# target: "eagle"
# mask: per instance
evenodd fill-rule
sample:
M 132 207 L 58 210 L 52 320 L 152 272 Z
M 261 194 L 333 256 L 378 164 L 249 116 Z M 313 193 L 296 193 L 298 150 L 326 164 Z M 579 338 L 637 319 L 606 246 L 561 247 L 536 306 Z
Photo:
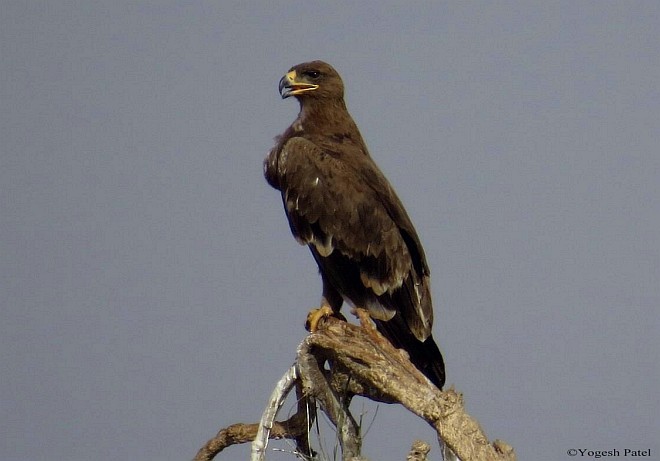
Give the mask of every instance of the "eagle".
M 264 175 L 270 185 L 281 192 L 283 204 L 292 234 L 299 243 L 308 246 L 318 266 L 322 281 L 321 308 L 309 313 L 308 326 L 312 332 L 323 315 L 338 315 L 344 301 L 355 308 L 365 309 L 379 330 L 395 347 L 407 351 L 411 361 L 439 390 L 445 382 L 444 361 L 432 335 L 433 314 L 430 287 L 430 272 L 419 237 L 403 205 L 392 187 L 372 158 L 362 137 L 345 104 L 343 80 L 335 69 L 324 61 L 311 61 L 293 66 L 279 81 L 279 91 L 282 98 L 296 97 L 301 108 L 295 121 L 280 135 L 264 161 Z

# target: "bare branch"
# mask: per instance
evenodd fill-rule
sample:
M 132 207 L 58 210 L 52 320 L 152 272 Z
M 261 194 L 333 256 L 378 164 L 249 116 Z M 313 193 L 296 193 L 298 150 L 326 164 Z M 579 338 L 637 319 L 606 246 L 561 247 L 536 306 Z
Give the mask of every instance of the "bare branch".
M 211 461 L 219 452 L 232 445 L 252 442 L 252 457 L 259 456 L 263 459 L 263 454 L 266 448 L 268 439 L 292 439 L 296 441 L 297 449 L 302 453 L 311 453 L 307 436 L 309 424 L 315 419 L 315 413 L 310 414 L 307 410 L 306 399 L 299 397 L 297 413 L 283 423 L 274 421 L 276 414 L 294 385 L 296 385 L 297 391 L 300 387 L 297 381 L 295 366 L 292 366 L 283 376 L 277 384 L 260 423 L 254 424 L 237 423 L 222 429 L 200 449 L 193 461 Z
M 252 444 L 252 452 L 251 461 L 263 461 L 271 429 L 272 429 L 277 413 L 283 404 L 290 391 L 293 387 L 297 378 L 296 367 L 292 366 L 283 376 L 277 384 L 271 395 L 269 402 L 264 412 L 255 438 Z
M 307 342 L 309 347 L 319 351 L 317 356 L 325 357 L 349 372 L 352 378 L 363 386 L 364 396 L 369 397 L 376 396 L 399 402 L 409 410 L 433 426 L 441 440 L 463 461 L 512 461 L 516 459 L 513 449 L 501 440 L 491 445 L 477 422 L 464 411 L 462 396 L 452 389 L 442 392 L 428 382 L 424 375 L 415 368 L 407 359 L 405 352 L 394 348 L 389 341 L 380 335 L 365 314 L 357 310 L 362 323 L 360 327 L 332 318 L 326 319 L 315 333 L 309 335 L 303 342 Z
M 352 396 L 359 395 L 379 402 L 399 403 L 432 426 L 436 431 L 447 460 L 453 454 L 463 461 L 516 461 L 514 449 L 501 440 L 490 443 L 476 420 L 465 413 L 462 395 L 451 389 L 440 391 L 410 362 L 406 353 L 393 347 L 375 328 L 366 314 L 357 310 L 362 325 L 358 326 L 333 318 L 322 319 L 317 330 L 305 338 L 299 347 L 295 368 L 287 372 L 274 391 L 261 423 L 250 425 L 237 424 L 222 430 L 199 451 L 195 461 L 208 461 L 227 446 L 256 439 L 253 445 L 253 460 L 263 460 L 268 438 L 288 438 L 296 441 L 298 452 L 312 455 L 307 436 L 312 418 L 307 409 L 317 404 L 336 427 L 344 460 L 360 459 L 361 438 L 358 426 L 348 409 Z M 284 423 L 274 422 L 275 415 L 295 383 L 298 394 L 298 413 Z M 423 445 L 413 445 L 408 459 L 424 460 L 428 452 Z
M 216 436 L 208 441 L 198 452 L 193 461 L 209 461 L 229 446 L 251 442 L 256 438 L 260 423 L 251 424 L 241 423 L 237 423 L 220 430 Z M 275 422 L 269 434 L 269 439 L 291 439 L 295 440 L 299 437 L 305 435 L 307 430 L 306 419 L 305 414 L 297 413 L 289 419 L 283 422 Z
M 348 409 L 350 402 L 351 395 L 343 392 L 339 393 L 333 389 L 320 367 L 318 359 L 310 350 L 307 342 L 303 341 L 299 347 L 297 360 L 304 394 L 315 399 L 325 413 L 336 428 L 344 460 L 360 459 L 361 439 L 359 428 Z
M 425 442 L 421 440 L 415 440 L 412 445 L 409 453 L 406 459 L 408 461 L 427 461 L 427 456 L 431 449 L 431 447 Z

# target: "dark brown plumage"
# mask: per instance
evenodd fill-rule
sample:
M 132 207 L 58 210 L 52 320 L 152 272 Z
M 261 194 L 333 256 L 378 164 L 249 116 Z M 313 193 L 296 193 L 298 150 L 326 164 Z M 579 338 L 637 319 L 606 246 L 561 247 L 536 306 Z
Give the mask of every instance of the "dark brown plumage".
M 285 211 L 294 237 L 302 244 L 308 245 L 318 265 L 323 281 L 322 306 L 328 306 L 338 313 L 344 299 L 354 306 L 367 309 L 380 332 L 396 346 L 407 351 L 413 363 L 440 389 L 445 381 L 443 358 L 431 334 L 433 315 L 429 284 L 429 271 L 422 246 L 413 225 L 397 195 L 370 156 L 360 133 L 347 110 L 344 100 L 344 87 L 340 75 L 329 65 L 320 60 L 294 66 L 280 81 L 280 92 L 283 98 L 295 96 L 300 104 L 300 113 L 290 127 L 280 136 L 264 162 L 265 176 L 270 185 L 281 191 Z

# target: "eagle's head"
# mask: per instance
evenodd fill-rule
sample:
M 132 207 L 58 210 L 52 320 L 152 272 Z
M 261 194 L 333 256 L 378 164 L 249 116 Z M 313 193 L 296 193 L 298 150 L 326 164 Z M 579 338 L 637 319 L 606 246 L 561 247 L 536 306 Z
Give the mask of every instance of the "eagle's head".
M 343 99 L 344 93 L 344 87 L 342 79 L 334 68 L 328 64 L 322 61 L 312 61 L 294 66 L 282 77 L 279 83 L 279 91 L 283 99 L 294 96 L 302 102 L 307 99 Z

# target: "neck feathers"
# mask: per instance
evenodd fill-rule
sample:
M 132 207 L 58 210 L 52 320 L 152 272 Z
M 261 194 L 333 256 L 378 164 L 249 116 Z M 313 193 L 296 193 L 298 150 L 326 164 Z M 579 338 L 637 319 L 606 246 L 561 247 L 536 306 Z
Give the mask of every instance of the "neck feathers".
M 355 125 L 347 109 L 343 99 L 328 99 L 316 100 L 311 98 L 303 102 L 301 100 L 301 107 L 298 119 L 306 131 L 313 131 L 322 130 L 326 131 L 331 128 L 346 126 L 355 126 Z

